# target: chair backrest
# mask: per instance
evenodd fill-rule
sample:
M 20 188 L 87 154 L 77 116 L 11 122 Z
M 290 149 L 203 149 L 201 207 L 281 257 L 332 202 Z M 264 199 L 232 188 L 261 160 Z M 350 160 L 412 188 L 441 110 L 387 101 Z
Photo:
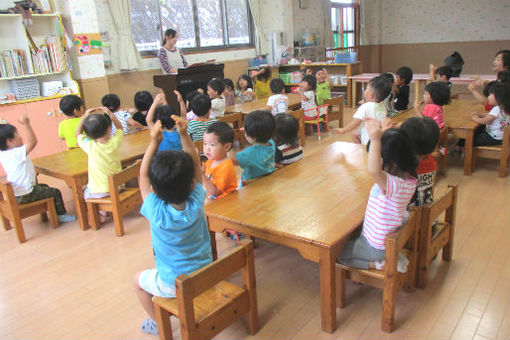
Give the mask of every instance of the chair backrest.
M 343 113 L 343 97 L 342 95 L 337 97 L 324 100 L 324 104 L 330 106 L 330 111 L 329 111 L 331 115 L 336 114 Z
M 298 134 L 301 146 L 304 146 L 306 140 L 305 136 L 304 117 L 304 110 L 302 109 L 297 109 L 299 110 L 292 111 L 288 111 L 287 114 L 291 115 L 297 119 L 299 123 L 299 127 Z
M 419 208 L 415 206 L 411 208 L 407 221 L 400 229 L 395 232 L 386 236 L 386 256 L 388 257 L 389 253 L 393 250 L 397 252 L 405 247 L 406 247 L 412 250 L 417 250 L 417 234 L 416 232 L 419 224 L 420 218 L 420 212 Z
M 440 214 L 446 211 L 445 217 L 445 221 L 450 224 L 453 225 L 455 217 L 455 213 L 457 196 L 457 185 L 453 186 L 448 186 L 446 193 L 432 203 L 422 206 L 422 228 L 426 227 L 430 227 L 434 221 L 438 218 Z
M 503 149 L 510 150 L 510 124 L 507 124 L 504 129 L 504 132 L 502 142 Z
M 329 109 L 329 105 L 325 104 L 313 108 L 307 109 L 304 110 L 304 112 L 305 116 L 307 112 L 312 112 L 316 113 L 314 115 L 315 117 L 324 115 L 328 114 Z
M 198 149 L 199 152 L 203 152 L 203 140 L 194 140 L 193 143 L 196 149 Z
M 231 113 L 233 114 L 228 114 L 216 118 L 218 121 L 222 121 L 228 123 L 233 124 L 234 128 L 240 128 L 243 126 L 242 121 L 243 123 L 243 118 L 241 113 Z
M 109 180 L 110 188 L 115 187 L 117 187 L 136 177 L 137 178 L 139 179 L 140 172 L 141 160 L 137 160 L 131 165 L 127 167 L 118 173 L 109 176 Z
M 10 216 L 17 213 L 17 209 L 15 209 L 17 204 L 15 198 L 15 197 L 11 183 L 7 181 L 6 176 L 0 178 L 0 191 L 1 195 L 0 200 L 0 207 L 3 213 Z

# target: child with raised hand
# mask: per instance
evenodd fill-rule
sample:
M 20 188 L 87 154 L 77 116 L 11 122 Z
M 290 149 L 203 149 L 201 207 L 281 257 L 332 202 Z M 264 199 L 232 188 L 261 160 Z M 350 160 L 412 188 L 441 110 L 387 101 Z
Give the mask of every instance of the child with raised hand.
M 211 100 L 211 104 L 210 117 L 213 118 L 220 117 L 224 116 L 225 112 L 225 99 L 222 95 L 225 88 L 224 82 L 220 79 L 213 79 L 208 82 L 207 87 L 207 94 Z
M 180 137 L 175 128 L 175 121 L 171 118 L 175 113 L 173 109 L 168 105 L 166 105 L 165 95 L 163 93 L 159 93 L 152 104 L 146 117 L 146 121 L 149 128 L 151 130 L 157 121 L 161 121 L 163 138 L 159 146 L 158 152 L 165 150 L 181 150 L 182 148 Z
M 385 241 L 388 234 L 392 233 L 402 226 L 407 207 L 416 189 L 417 181 L 415 172 L 418 164 L 418 160 L 411 142 L 404 131 L 392 128 L 383 132 L 381 121 L 371 119 L 366 121 L 366 129 L 371 142 L 368 154 L 368 172 L 375 183 L 371 190 L 362 227 L 346 244 L 337 261 L 348 266 L 365 269 L 377 269 L 381 270 L 384 266 L 385 252 Z M 407 269 L 408 260 L 399 254 L 398 265 L 398 271 L 404 273 Z
M 409 85 L 413 77 L 413 73 L 410 67 L 402 66 L 396 72 L 395 83 L 394 81 L 392 91 L 394 95 L 394 101 L 393 105 L 394 109 L 398 111 L 407 110 L 409 103 L 410 85 Z
M 437 82 L 432 82 L 426 85 L 423 96 L 423 102 L 414 102 L 414 109 L 417 114 L 421 114 L 423 116 L 432 118 L 438 125 L 440 129 L 444 126 L 444 119 L 443 106 L 450 102 L 450 89 L 447 84 L 441 81 L 435 81 Z M 425 102 L 425 106 L 422 112 L 420 112 L 420 106 Z
M 274 165 L 275 149 L 275 145 L 272 139 L 275 127 L 275 123 L 273 115 L 269 111 L 257 110 L 248 114 L 244 119 L 245 138 L 251 145 L 240 152 L 235 153 L 231 150 L 228 155 L 232 160 L 234 165 L 238 165 L 242 168 L 241 179 L 241 183 L 265 175 L 272 173 L 275 169 Z
M 210 119 L 211 101 L 207 95 L 202 94 L 198 94 L 191 100 L 190 106 L 194 113 L 196 114 L 197 118 L 192 120 L 188 122 L 188 133 L 194 141 L 198 140 L 202 140 L 205 130 L 212 124 L 217 120 L 213 119 Z
M 325 99 L 331 99 L 331 88 L 333 84 L 332 80 L 325 68 L 315 70 L 315 76 L 317 81 L 316 92 L 317 105 L 323 105 Z
M 32 128 L 28 117 L 25 114 L 18 122 L 24 126 L 27 133 L 27 142 L 25 145 L 22 138 L 15 127 L 10 124 L 0 124 L 0 162 L 7 176 L 7 181 L 11 183 L 15 198 L 17 203 L 22 204 L 33 202 L 46 198 L 52 197 L 54 200 L 55 207 L 59 222 L 68 222 L 76 220 L 76 216 L 67 214 L 62 197 L 61 192 L 57 189 L 44 184 L 37 183 L 36 173 L 33 165 L 28 156 L 37 144 L 37 139 Z
M 484 85 L 484 80 L 479 80 L 472 82 L 467 86 L 470 91 L 481 104 L 485 105 L 485 109 L 488 113 L 494 107 L 488 103 L 489 90 L 492 85 L 498 82 L 503 83 L 510 85 L 510 70 L 504 70 L 497 73 L 496 81 L 491 81 L 486 84 L 483 89 L 482 93 L 480 93 L 477 87 L 479 85 Z
M 453 72 L 450 66 L 442 66 L 438 68 L 437 68 L 432 64 L 429 65 L 430 73 L 430 81 L 439 81 L 447 83 L 448 87 L 451 88 L 452 84 L 451 85 L 450 79 L 452 76 Z
M 228 78 L 224 78 L 223 80 L 224 86 L 224 90 L 222 94 L 225 99 L 225 106 L 229 106 L 234 105 L 235 96 L 234 85 L 232 80 Z
M 128 134 L 130 131 L 129 125 L 139 129 L 143 129 L 145 127 L 136 121 L 132 118 L 128 111 L 120 110 L 120 98 L 115 94 L 106 94 L 101 101 L 103 106 L 109 109 L 117 118 L 121 124 L 121 127 L 124 133 L 124 134 Z M 111 132 L 111 136 L 115 135 L 116 126 L 112 126 Z
M 251 78 L 246 74 L 242 74 L 238 79 L 237 85 L 237 89 L 235 93 L 237 98 L 237 102 L 239 103 L 243 103 L 245 102 L 254 100 L 256 98 L 256 94 L 253 90 L 253 84 Z
M 275 141 L 276 145 L 275 154 L 275 163 L 278 165 L 287 165 L 297 161 L 303 158 L 303 149 L 299 142 L 298 131 L 299 133 L 299 123 L 297 119 L 291 115 L 284 113 L 275 115 Z
M 287 112 L 288 106 L 288 98 L 285 94 L 285 88 L 283 80 L 279 78 L 275 78 L 270 81 L 270 86 L 272 94 L 268 99 L 266 106 L 266 109 L 274 115 Z
M 145 91 L 139 91 L 135 93 L 134 100 L 135 107 L 137 111 L 133 113 L 132 119 L 137 122 L 143 126 L 147 126 L 146 118 L 148 111 L 152 105 L 154 100 L 152 96 L 149 92 L 144 90 Z
M 156 268 L 142 271 L 136 274 L 134 278 L 135 291 L 139 300 L 149 317 L 141 324 L 141 331 L 151 334 L 158 334 L 152 298 L 154 296 L 169 298 L 175 298 L 175 279 L 182 274 L 190 274 L 212 262 L 209 233 L 203 207 L 207 192 L 202 185 L 202 174 L 199 157 L 187 132 L 187 120 L 173 115 L 174 120 L 183 146 L 183 151 L 169 150 L 157 152 L 159 145 L 163 138 L 161 123 L 157 121 L 151 130 L 151 141 L 143 157 L 140 172 L 140 188 L 143 201 L 141 213 L 149 221 Z
M 234 165 L 231 159 L 226 154 L 231 150 L 234 140 L 234 133 L 232 127 L 225 122 L 217 121 L 210 125 L 204 133 L 203 144 L 203 151 L 208 160 L 204 164 L 203 175 L 202 182 L 208 194 L 208 199 L 218 199 L 232 192 L 236 191 L 238 185 Z
M 376 76 L 370 80 L 364 92 L 364 97 L 365 103 L 359 107 L 353 116 L 353 120 L 346 126 L 342 128 L 336 128 L 335 131 L 341 134 L 343 134 L 353 130 L 357 130 L 353 134 L 353 141 L 365 145 L 369 142 L 369 137 L 365 127 L 365 120 L 368 118 L 377 120 L 382 122 L 387 116 L 387 112 L 383 102 L 385 98 L 387 98 L 392 88 L 391 84 L 381 76 Z
M 255 93 L 257 97 L 267 97 L 271 94 L 269 85 L 271 77 L 271 66 L 267 66 L 257 71 L 253 70 L 251 76 L 254 86 L 253 86 Z
M 66 140 L 66 145 L 68 149 L 77 148 L 76 130 L 81 120 L 81 116 L 85 113 L 83 100 L 79 97 L 75 95 L 68 95 L 63 97 L 60 101 L 59 106 L 60 109 L 68 118 L 59 123 L 58 128 L 58 134 L 60 138 Z M 87 111 L 94 110 L 92 109 Z

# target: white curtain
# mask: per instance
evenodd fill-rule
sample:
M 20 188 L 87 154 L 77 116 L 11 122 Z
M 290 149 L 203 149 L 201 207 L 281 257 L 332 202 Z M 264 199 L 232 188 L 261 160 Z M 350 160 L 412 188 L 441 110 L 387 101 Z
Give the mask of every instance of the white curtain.
M 141 65 L 141 57 L 137 50 L 131 34 L 131 21 L 130 0 L 108 0 L 108 4 L 117 33 L 118 39 L 117 49 L 118 61 L 118 65 L 120 69 L 125 71 L 138 69 Z
M 262 27 L 261 15 L 260 10 L 259 0 L 250 0 L 248 1 L 253 19 L 255 35 L 255 46 L 257 55 L 263 54 L 262 39 L 264 39 L 264 33 Z
M 324 18 L 323 23 L 323 33 L 321 39 L 321 44 L 326 47 L 333 47 L 334 45 L 334 38 L 331 26 L 331 5 L 330 0 L 322 0 L 321 2 L 323 17 Z

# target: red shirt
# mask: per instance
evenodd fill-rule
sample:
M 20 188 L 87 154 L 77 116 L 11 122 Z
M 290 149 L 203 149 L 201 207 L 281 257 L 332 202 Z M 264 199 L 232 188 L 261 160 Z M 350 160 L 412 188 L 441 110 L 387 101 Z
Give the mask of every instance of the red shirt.
M 427 104 L 424 108 L 422 115 L 433 119 L 438 125 L 440 129 L 444 126 L 444 116 L 442 106 L 441 106 L 434 104 Z

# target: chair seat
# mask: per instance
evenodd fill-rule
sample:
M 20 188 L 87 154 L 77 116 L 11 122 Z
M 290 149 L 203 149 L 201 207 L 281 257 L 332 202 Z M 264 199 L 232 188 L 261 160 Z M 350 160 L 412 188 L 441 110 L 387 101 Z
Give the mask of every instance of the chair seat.
M 309 120 L 304 120 L 305 124 L 317 124 L 317 119 L 313 118 L 315 119 Z M 324 118 L 321 117 L 323 116 L 319 117 L 319 122 L 321 123 L 325 121 Z
M 491 146 L 475 146 L 475 149 L 480 150 L 494 151 L 498 151 L 498 152 L 502 150 L 503 148 L 503 146 L 501 145 L 493 145 Z
M 137 188 L 125 188 L 124 190 L 119 193 L 119 199 L 121 202 L 139 193 L 139 189 Z M 111 202 L 111 197 L 106 197 L 104 198 L 98 198 L 88 199 L 85 201 L 89 203 L 100 204 L 110 204 Z
M 247 298 L 247 291 L 233 284 L 226 281 L 222 281 L 195 298 L 194 303 L 195 321 L 197 322 L 206 318 L 206 317 L 215 313 L 219 310 L 245 295 Z M 177 298 L 168 298 L 154 297 L 153 302 L 170 312 L 174 316 L 179 317 Z

